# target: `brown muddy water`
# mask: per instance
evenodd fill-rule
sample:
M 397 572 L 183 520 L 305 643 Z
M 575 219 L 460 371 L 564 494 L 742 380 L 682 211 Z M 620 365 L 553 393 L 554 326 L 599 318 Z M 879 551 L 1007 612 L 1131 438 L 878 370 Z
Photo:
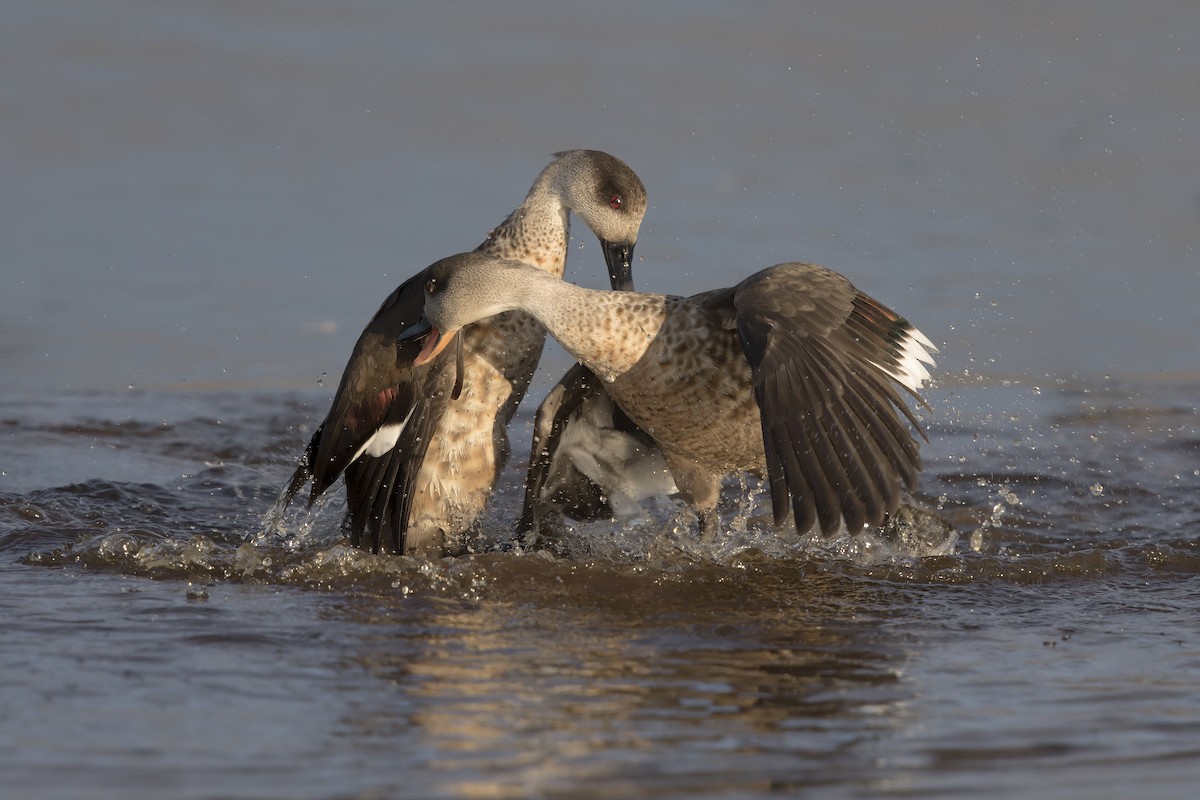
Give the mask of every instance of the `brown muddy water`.
M 1200 776 L 1200 177 L 1200 6 L 1182 3 L 953 4 L 605 4 L 566 13 L 550 2 L 409 8 L 389 3 L 175 4 L 39 2 L 6 9 L 0 34 L 0 672 L 0 787 L 20 798 L 767 797 L 1193 798 Z M 818 542 L 764 528 L 759 488 L 731 483 L 722 540 L 702 546 L 687 513 L 663 500 L 631 522 L 564 526 L 553 549 L 510 550 L 532 404 L 514 422 L 515 455 L 469 557 L 436 561 L 370 556 L 345 545 L 340 500 L 277 517 L 273 503 L 329 398 L 357 332 L 396 283 L 437 258 L 472 246 L 515 205 L 555 149 L 602 147 L 632 164 L 652 198 L 634 266 L 640 288 L 684 294 L 725 284 L 771 263 L 802 258 L 828 264 L 909 317 L 943 349 L 930 401 L 919 501 L 936 513 L 900 530 Z M 599 251 L 578 229 L 567 277 L 603 286 Z M 535 401 L 568 364 L 553 348 L 530 394 Z

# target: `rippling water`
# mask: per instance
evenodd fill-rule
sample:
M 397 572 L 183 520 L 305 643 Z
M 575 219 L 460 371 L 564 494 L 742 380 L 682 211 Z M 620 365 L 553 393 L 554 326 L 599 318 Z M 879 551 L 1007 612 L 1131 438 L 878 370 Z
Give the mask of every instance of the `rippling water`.
M 1186 2 L 791 4 L 605 2 L 566 12 L 538 0 L 489 5 L 296 2 L 203 4 L 47 1 L 6 7 L 0 33 L 0 784 L 6 797 L 191 798 L 805 796 L 1191 798 L 1200 779 L 1200 312 L 1196 6 Z M 637 250 L 639 287 L 684 294 L 723 285 L 772 263 L 801 258 L 828 264 L 909 317 L 941 347 L 920 494 L 902 525 L 867 536 L 814 541 L 765 529 L 759 488 L 731 484 L 722 540 L 703 546 L 687 513 L 664 501 L 626 524 L 563 525 L 544 548 L 510 549 L 530 409 L 514 424 L 515 457 L 469 557 L 436 561 L 371 556 L 345 546 L 340 500 L 278 516 L 272 509 L 362 325 L 396 283 L 439 257 L 473 246 L 514 206 L 553 150 L 597 146 L 626 159 L 647 182 L 651 205 Z M 603 286 L 600 255 L 585 235 L 567 265 L 570 279 Z M 530 395 L 538 398 L 568 362 L 551 347 Z
M 1195 615 L 1200 567 L 1197 384 L 1157 386 L 1148 394 L 1123 387 L 1047 388 L 965 385 L 935 391 L 921 499 L 953 526 L 956 538 L 942 555 L 921 556 L 930 542 L 885 537 L 813 543 L 756 529 L 751 503 L 726 507 L 729 538 L 706 549 L 695 539 L 686 513 L 661 504 L 627 526 L 597 524 L 563 532 L 577 552 L 494 552 L 510 535 L 520 469 L 512 469 L 473 556 L 437 561 L 372 556 L 345 545 L 338 504 L 273 521 L 274 498 L 321 409 L 318 398 L 295 395 L 90 395 L 67 398 L 57 409 L 9 401 L 0 410 L 29 486 L 0 495 L 5 696 L 5 772 L 10 791 L 34 795 L 52 771 L 60 787 L 141 786 L 127 796 L 471 796 L 705 794 L 739 796 L 794 789 L 856 794 L 1124 797 L 1150 786 L 1184 793 L 1200 771 L 1200 626 Z M 41 487 L 37 475 L 66 452 L 80 455 L 78 481 Z

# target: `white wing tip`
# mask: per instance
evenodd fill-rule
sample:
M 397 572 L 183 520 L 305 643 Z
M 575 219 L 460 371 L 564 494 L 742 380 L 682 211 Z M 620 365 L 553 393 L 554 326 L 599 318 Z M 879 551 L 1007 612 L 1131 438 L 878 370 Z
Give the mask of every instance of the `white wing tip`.
M 891 367 L 878 366 L 895 380 L 910 390 L 916 391 L 932 378 L 928 368 L 936 365 L 932 353 L 939 352 L 937 347 L 922 333 L 914 327 L 909 327 L 900 342 L 897 363 Z

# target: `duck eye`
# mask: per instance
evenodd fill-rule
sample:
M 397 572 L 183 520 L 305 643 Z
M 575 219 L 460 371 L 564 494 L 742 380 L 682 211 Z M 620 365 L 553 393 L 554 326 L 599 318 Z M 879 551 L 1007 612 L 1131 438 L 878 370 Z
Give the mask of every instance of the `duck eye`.
M 609 202 L 610 207 L 616 210 L 620 210 L 622 206 L 622 199 L 620 195 L 615 194 L 610 197 Z
M 431 278 L 426 281 L 425 290 L 427 294 L 434 294 L 438 289 L 438 284 L 435 278 Z

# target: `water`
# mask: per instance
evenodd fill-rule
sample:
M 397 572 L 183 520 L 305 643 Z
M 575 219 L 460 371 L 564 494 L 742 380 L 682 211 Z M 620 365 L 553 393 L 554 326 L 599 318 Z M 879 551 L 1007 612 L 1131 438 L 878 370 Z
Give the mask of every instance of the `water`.
M 768 796 L 1191 797 L 1200 774 L 1200 457 L 1198 310 L 1197 62 L 1200 13 L 1190 3 L 833 7 L 606 4 L 566 15 L 550 3 L 413 11 L 372 3 L 230 6 L 45 3 L 8 8 L 0 33 L 0 240 L 5 241 L 0 304 L 0 780 L 13 797 Z M 326 404 L 357 331 L 396 282 L 440 256 L 471 247 L 516 203 L 554 149 L 599 146 L 627 160 L 646 181 L 652 201 L 635 264 L 639 287 L 683 293 L 721 285 L 774 262 L 803 258 L 829 264 L 912 319 L 942 347 L 919 498 L 953 526 L 953 535 L 812 542 L 762 529 L 762 496 L 732 487 L 723 541 L 701 546 L 685 512 L 661 503 L 630 524 L 568 527 L 555 551 L 497 552 L 515 520 L 530 409 L 515 422 L 516 455 L 471 556 L 436 562 L 375 557 L 344 546 L 339 501 L 271 523 L 274 500 Z M 582 235 L 567 267 L 573 280 L 603 286 L 598 250 Z M 530 394 L 536 399 L 568 364 L 552 349 Z

